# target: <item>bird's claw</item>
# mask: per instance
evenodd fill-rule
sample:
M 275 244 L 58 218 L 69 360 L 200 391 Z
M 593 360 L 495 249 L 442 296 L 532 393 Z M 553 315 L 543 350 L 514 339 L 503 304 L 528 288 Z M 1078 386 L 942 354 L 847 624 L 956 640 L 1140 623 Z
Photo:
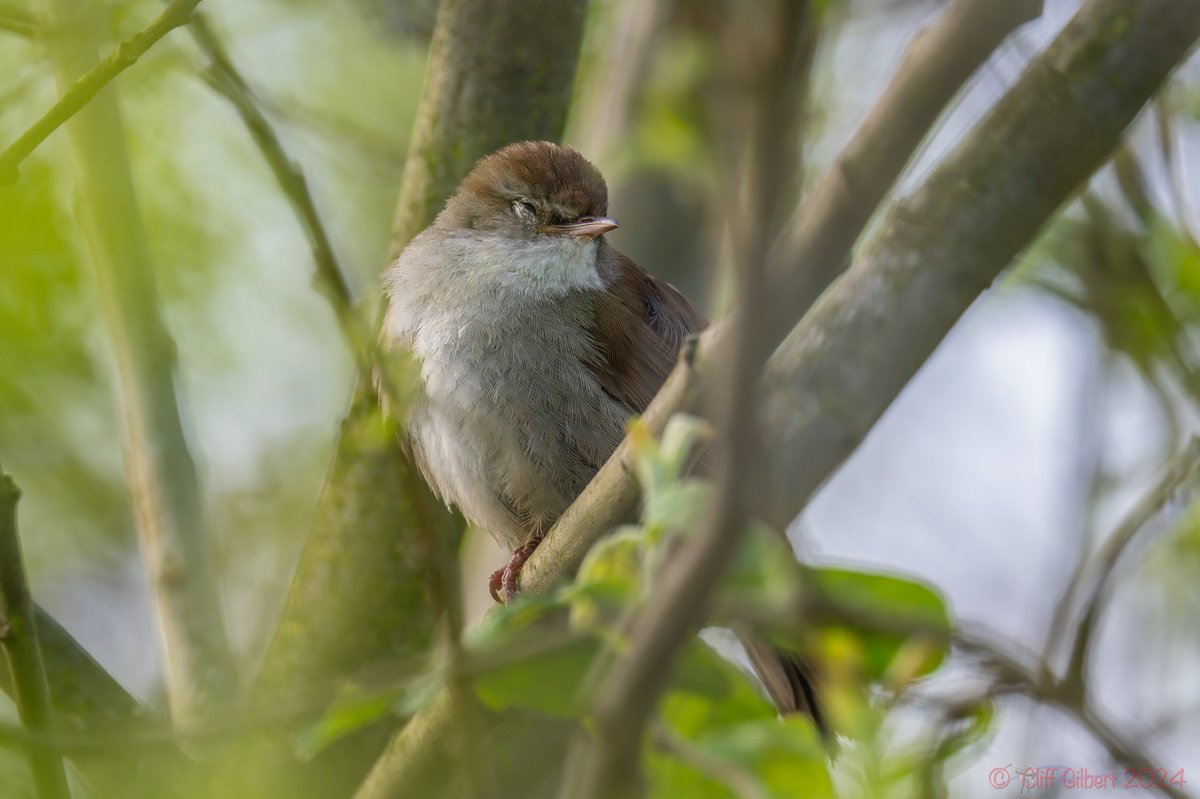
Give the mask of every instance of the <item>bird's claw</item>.
M 518 594 L 518 580 L 521 568 L 542 541 L 542 537 L 538 536 L 514 550 L 509 562 L 503 567 L 492 573 L 489 579 L 489 590 L 492 597 L 498 604 L 504 604 L 514 599 Z

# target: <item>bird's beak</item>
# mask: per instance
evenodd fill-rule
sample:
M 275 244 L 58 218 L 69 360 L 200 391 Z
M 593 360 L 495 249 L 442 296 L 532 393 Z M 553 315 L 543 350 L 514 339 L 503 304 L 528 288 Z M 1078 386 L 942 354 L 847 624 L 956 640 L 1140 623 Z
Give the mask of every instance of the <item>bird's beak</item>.
M 538 233 L 554 233 L 567 235 L 588 240 L 593 239 L 607 232 L 619 227 L 619 223 L 614 219 L 606 217 L 596 217 L 586 216 L 581 218 L 576 222 L 557 225 L 546 225 L 538 228 Z

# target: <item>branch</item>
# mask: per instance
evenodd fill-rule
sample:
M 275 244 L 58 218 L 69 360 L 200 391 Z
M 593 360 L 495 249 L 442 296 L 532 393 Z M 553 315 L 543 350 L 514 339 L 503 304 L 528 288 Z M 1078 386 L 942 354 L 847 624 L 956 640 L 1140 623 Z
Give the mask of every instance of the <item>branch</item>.
M 204 14 L 198 13 L 192 17 L 189 27 L 194 39 L 211 62 L 204 76 L 209 85 L 229 101 L 262 154 L 299 221 L 307 238 L 316 268 L 318 287 L 327 297 L 357 359 L 369 354 L 371 348 L 365 341 L 354 314 L 353 294 L 316 206 L 303 171 L 289 156 L 280 138 L 261 108 L 260 102 L 237 69 L 224 46 L 213 30 Z M 366 367 L 363 375 L 368 378 L 372 372 Z
M 48 682 L 37 633 L 36 616 L 26 577 L 17 529 L 16 512 L 20 491 L 13 479 L 0 468 L 0 646 L 4 651 L 14 688 L 13 696 L 22 726 L 33 733 L 50 733 L 54 727 Z M 26 748 L 34 781 L 40 799 L 69 799 L 70 795 L 61 753 L 49 750 Z
M 0 155 L 0 185 L 16 182 L 19 165 L 47 137 L 83 108 L 105 86 L 134 63 L 170 31 L 186 23 L 199 0 L 175 0 L 144 29 L 119 45 L 100 63 L 72 82 L 55 105 Z M 58 27 L 48 26 L 45 31 L 47 38 L 58 38 L 61 33 Z M 59 17 L 56 25 L 71 24 L 71 19 Z
M 57 721 L 57 732 L 47 735 L 7 736 L 20 746 L 26 743 L 37 745 L 44 740 L 53 744 L 55 752 L 68 754 L 98 795 L 121 795 L 128 792 L 130 783 L 159 786 L 178 781 L 193 765 L 175 745 L 179 742 L 173 738 L 157 741 L 152 756 L 143 748 L 126 747 L 117 752 L 115 746 L 99 752 L 99 747 L 79 748 L 68 745 L 84 741 L 111 741 L 139 728 L 153 717 L 150 711 L 131 695 L 60 625 L 43 608 L 34 604 L 37 633 L 49 688 L 53 716 Z M 17 690 L 7 670 L 0 667 L 0 690 L 14 698 Z M 67 729 L 75 737 L 70 741 L 63 737 Z
M 756 379 L 772 347 L 757 314 L 735 312 L 729 325 L 731 359 L 721 363 L 714 415 L 717 420 L 716 495 L 707 522 L 695 536 L 685 539 L 655 580 L 655 589 L 627 630 L 619 653 L 603 674 L 592 704 L 593 728 L 578 736 L 559 794 L 564 799 L 596 799 L 630 794 L 637 780 L 645 730 L 668 683 L 676 655 L 704 621 L 712 595 L 754 511 L 750 503 L 762 446 L 755 412 Z M 730 133 L 725 138 L 726 196 L 738 198 L 731 227 L 737 308 L 762 308 L 767 302 L 765 266 L 772 220 L 785 184 L 793 176 L 796 131 L 816 42 L 817 11 L 806 1 L 765 6 L 752 16 L 728 3 L 724 65 Z
M 1105 748 L 1112 760 L 1124 767 L 1140 772 L 1144 769 L 1154 772 L 1159 770 L 1152 757 L 1136 742 L 1123 734 L 1086 703 L 1082 695 L 1072 690 L 1063 683 L 1046 680 L 1044 670 L 1041 675 L 1023 665 L 1009 653 L 1021 649 L 1015 642 L 996 641 L 994 636 L 959 633 L 953 639 L 955 646 L 982 659 L 997 675 L 1000 681 L 997 691 L 1008 693 L 1022 693 L 1065 711 L 1090 735 Z M 1172 785 L 1156 782 L 1154 787 L 1173 799 L 1190 799 L 1188 794 Z
M 124 140 L 123 124 L 114 93 L 104 91 L 83 107 L 67 126 L 78 188 L 78 213 L 94 267 L 102 311 L 116 363 L 126 434 L 124 465 L 135 509 L 143 561 L 152 587 L 166 663 L 168 697 L 174 722 L 184 726 L 230 695 L 234 681 L 233 660 L 223 627 L 216 567 L 196 466 L 188 447 L 175 383 L 176 347 L 161 316 L 147 234 L 141 220 Z M 151 27 L 117 49 L 116 53 L 80 82 L 74 80 L 95 62 L 93 31 L 82 23 L 91 4 L 83 0 L 43 0 L 47 29 L 56 32 L 44 38 L 59 83 L 79 107 L 106 79 L 128 65 L 166 31 L 185 22 L 197 0 L 173 3 Z
M 1112 583 L 1118 564 L 1143 529 L 1158 515 L 1175 494 L 1194 481 L 1200 470 L 1200 439 L 1193 439 L 1171 462 L 1158 482 L 1146 493 L 1106 541 L 1095 559 L 1096 570 L 1091 589 L 1083 596 L 1081 619 L 1074 635 L 1070 659 L 1063 680 L 1067 688 L 1083 695 L 1086 664 L 1095 628 L 1106 599 L 1111 596 Z M 1082 586 L 1087 572 L 1082 566 L 1077 572 L 1056 613 L 1055 619 L 1068 612 Z
M 885 91 L 831 168 L 795 212 L 776 249 L 772 275 L 775 281 L 772 295 L 781 300 L 768 306 L 767 330 L 781 340 L 830 283 L 845 269 L 851 248 L 943 110 L 966 82 L 1015 29 L 1041 15 L 1042 0 L 1011 0 L 999 3 L 980 3 L 975 0 L 954 0 L 935 22 L 917 34 Z
M 571 126 L 578 149 L 597 163 L 604 160 L 613 146 L 619 142 L 629 129 L 629 121 L 646 80 L 669 9 L 666 0 L 626 0 L 613 5 L 610 13 L 614 17 L 600 63 L 592 69 L 603 79 L 587 82 L 586 96 L 576 103 L 578 109 Z
M 1161 0 L 1132 4 L 1112 0 L 1095 0 L 1084 7 L 995 107 L 911 196 L 896 204 L 882 221 L 877 235 L 848 272 L 821 299 L 774 356 L 765 377 L 765 415 L 774 437 L 772 473 L 783 476 L 770 505 L 772 521 L 792 520 L 827 476 L 842 463 L 972 302 L 1116 148 L 1126 127 L 1193 45 L 1200 32 L 1200 5 Z
M 101 731 L 113 726 L 123 726 L 144 718 L 147 710 L 131 695 L 45 610 L 35 603 L 34 613 L 55 716 L 74 729 Z M 0 690 L 12 696 L 16 689 L 0 669 Z
M 958 0 L 910 45 L 901 66 L 871 114 L 795 214 L 789 230 L 770 252 L 771 295 L 797 299 L 788 325 L 794 324 L 808 304 L 843 267 L 855 241 L 927 132 L 957 91 L 1009 32 L 1034 15 L 1041 4 L 1027 1 L 978 5 L 970 0 Z M 558 522 L 522 569 L 521 586 L 525 591 L 544 592 L 574 572 L 594 542 L 633 513 L 640 493 L 633 475 L 633 445 L 627 438 Z M 725 344 L 726 326 L 718 323 L 685 353 L 642 419 L 657 434 L 675 412 L 699 410 L 706 376 Z M 764 323 L 766 335 L 773 340 L 783 337 L 782 310 L 774 310 Z

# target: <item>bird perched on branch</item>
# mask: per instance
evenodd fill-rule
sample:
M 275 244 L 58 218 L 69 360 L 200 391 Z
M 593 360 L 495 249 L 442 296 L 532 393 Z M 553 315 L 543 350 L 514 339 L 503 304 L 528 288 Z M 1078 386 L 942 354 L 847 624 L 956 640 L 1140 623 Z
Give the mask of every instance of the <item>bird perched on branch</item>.
M 510 562 L 491 576 L 491 593 L 500 602 L 515 594 L 520 566 L 623 439 L 628 418 L 645 410 L 670 372 L 685 338 L 708 325 L 702 313 L 675 288 L 651 275 L 607 243 L 603 235 L 619 226 L 608 214 L 606 183 L 597 169 L 573 149 L 547 142 L 520 142 L 480 159 L 431 226 L 415 237 L 385 275 L 389 305 L 384 326 L 384 337 L 409 348 L 419 361 L 426 398 L 412 410 L 407 428 L 412 455 L 431 487 L 445 501 L 457 505 L 467 519 L 514 553 Z M 781 710 L 811 709 L 811 688 L 795 662 L 751 641 L 747 651 Z

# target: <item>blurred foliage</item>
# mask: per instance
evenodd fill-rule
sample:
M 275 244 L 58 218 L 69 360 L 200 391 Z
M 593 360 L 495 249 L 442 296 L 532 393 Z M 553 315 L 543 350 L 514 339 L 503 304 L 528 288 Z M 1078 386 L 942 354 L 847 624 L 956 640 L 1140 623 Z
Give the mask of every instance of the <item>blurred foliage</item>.
M 704 436 L 705 424 L 685 416 L 669 421 L 661 443 L 635 422 L 636 470 L 647 498 L 642 520 L 605 538 L 589 553 L 574 582 L 551 595 L 523 597 L 493 611 L 468 636 L 467 665 L 477 697 L 491 710 L 519 709 L 587 724 L 589 690 L 609 647 L 624 646 L 623 623 L 648 596 L 667 555 L 711 501 L 709 484 L 686 475 L 696 445 Z M 818 644 L 803 648 L 816 673 L 838 675 L 829 682 L 836 729 L 853 736 L 880 725 L 887 703 L 879 701 L 880 691 L 895 696 L 938 665 L 943 646 L 900 633 L 878 634 L 849 622 L 809 628 L 796 611 L 805 592 L 819 593 L 825 606 L 905 620 L 949 633 L 950 625 L 942 601 L 928 588 L 906 580 L 839 569 L 805 569 L 795 561 L 781 535 L 760 525 L 750 531 L 715 601 L 731 625 L 770 618 L 793 635 Z M 682 653 L 645 752 L 650 795 L 660 797 L 796 796 L 833 796 L 825 746 L 812 722 L 796 715 L 781 721 L 751 675 L 698 639 Z M 376 720 L 386 711 L 408 714 L 433 696 L 429 687 L 444 678 L 438 665 L 385 691 L 338 700 L 319 722 L 302 733 L 297 743 L 305 756 Z
M 301 231 L 237 117 L 200 79 L 202 58 L 183 29 L 164 40 L 118 82 L 137 186 L 169 324 L 179 344 L 183 392 L 206 480 L 214 526 L 220 532 L 234 634 L 251 660 L 260 649 L 305 532 L 350 381 L 351 367 L 324 299 L 312 290 L 312 268 Z M 121 470 L 119 414 L 106 335 L 99 320 L 93 278 L 75 220 L 71 166 L 60 136 L 54 136 L 25 163 L 19 184 L 0 188 L 0 450 L 27 494 L 23 512 L 27 556 L 40 597 L 52 606 L 70 603 L 72 574 L 124 572 L 117 583 L 136 576 L 119 564 L 135 557 L 132 520 Z M 335 3 L 207 3 L 243 72 L 263 100 L 308 175 L 353 283 L 362 296 L 371 295 L 385 250 L 403 155 L 423 75 L 424 44 L 397 42 L 374 30 L 348 0 Z M 0 40 L 1 141 L 10 141 L 53 101 L 52 79 L 32 42 L 8 36 Z M 153 0 L 99 5 L 97 20 L 108 47 L 140 29 L 162 6 Z M 128 635 L 147 636 L 150 620 L 140 617 L 142 586 L 136 581 L 118 590 Z

